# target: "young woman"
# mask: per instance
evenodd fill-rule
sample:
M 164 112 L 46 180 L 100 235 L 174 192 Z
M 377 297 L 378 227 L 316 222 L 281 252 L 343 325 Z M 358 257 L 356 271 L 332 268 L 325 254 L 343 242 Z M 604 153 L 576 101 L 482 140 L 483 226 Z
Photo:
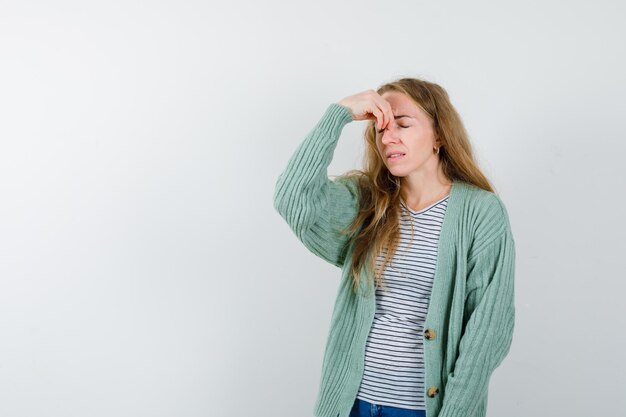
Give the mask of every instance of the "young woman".
M 514 326 L 514 290 L 515 246 L 506 208 L 476 163 L 466 131 L 445 90 L 437 84 L 413 78 L 404 78 L 332 103 L 318 123 L 302 142 L 275 183 L 274 206 L 304 245 L 317 256 L 343 269 L 324 355 L 319 391 L 313 414 L 319 417 L 397 416 L 408 417 L 485 417 L 489 380 L 510 349 Z M 352 170 L 332 180 L 326 174 L 343 126 L 354 120 L 366 120 L 364 170 Z

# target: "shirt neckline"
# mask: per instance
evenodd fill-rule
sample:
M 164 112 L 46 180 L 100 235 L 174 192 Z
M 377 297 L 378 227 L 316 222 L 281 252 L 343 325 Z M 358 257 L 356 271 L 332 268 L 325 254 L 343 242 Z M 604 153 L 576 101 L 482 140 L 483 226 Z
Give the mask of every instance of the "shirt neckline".
M 450 197 L 452 191 L 451 190 L 448 194 L 437 201 L 426 207 L 418 211 L 416 211 L 410 208 L 404 201 L 401 196 L 400 199 L 401 205 L 411 213 L 414 214 L 421 214 L 431 209 L 435 206 L 439 204 L 446 199 Z

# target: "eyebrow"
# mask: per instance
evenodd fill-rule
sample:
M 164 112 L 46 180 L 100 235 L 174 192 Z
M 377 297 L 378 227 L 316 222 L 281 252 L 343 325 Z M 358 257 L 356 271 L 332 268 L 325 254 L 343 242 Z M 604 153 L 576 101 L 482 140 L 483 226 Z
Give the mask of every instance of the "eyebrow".
M 406 118 L 410 118 L 416 120 L 418 119 L 413 116 L 407 115 L 397 115 L 399 116 L 394 116 L 394 119 Z M 376 130 L 380 132 L 382 129 L 378 130 Z

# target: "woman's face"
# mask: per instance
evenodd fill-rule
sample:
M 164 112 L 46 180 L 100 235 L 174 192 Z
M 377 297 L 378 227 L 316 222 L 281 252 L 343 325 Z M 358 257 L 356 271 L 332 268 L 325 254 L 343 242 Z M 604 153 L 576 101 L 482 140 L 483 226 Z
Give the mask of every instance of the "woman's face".
M 392 91 L 383 93 L 382 97 L 390 103 L 395 120 L 384 130 L 377 130 L 376 139 L 376 144 L 380 155 L 388 169 L 394 176 L 403 177 L 417 173 L 436 172 L 438 164 L 438 155 L 434 154 L 434 147 L 439 145 L 434 138 L 434 133 L 429 116 L 407 96 L 399 92 Z M 401 153 L 401 156 L 389 157 L 393 153 Z

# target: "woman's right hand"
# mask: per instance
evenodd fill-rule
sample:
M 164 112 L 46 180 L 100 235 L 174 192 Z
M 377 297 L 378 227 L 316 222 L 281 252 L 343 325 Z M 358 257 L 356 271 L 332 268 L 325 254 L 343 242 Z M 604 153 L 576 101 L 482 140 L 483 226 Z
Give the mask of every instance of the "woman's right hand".
M 370 89 L 354 95 L 343 98 L 338 103 L 350 109 L 354 120 L 377 120 L 377 125 L 378 129 L 386 128 L 388 124 L 393 122 L 394 118 L 390 103 L 386 100 L 374 90 Z

